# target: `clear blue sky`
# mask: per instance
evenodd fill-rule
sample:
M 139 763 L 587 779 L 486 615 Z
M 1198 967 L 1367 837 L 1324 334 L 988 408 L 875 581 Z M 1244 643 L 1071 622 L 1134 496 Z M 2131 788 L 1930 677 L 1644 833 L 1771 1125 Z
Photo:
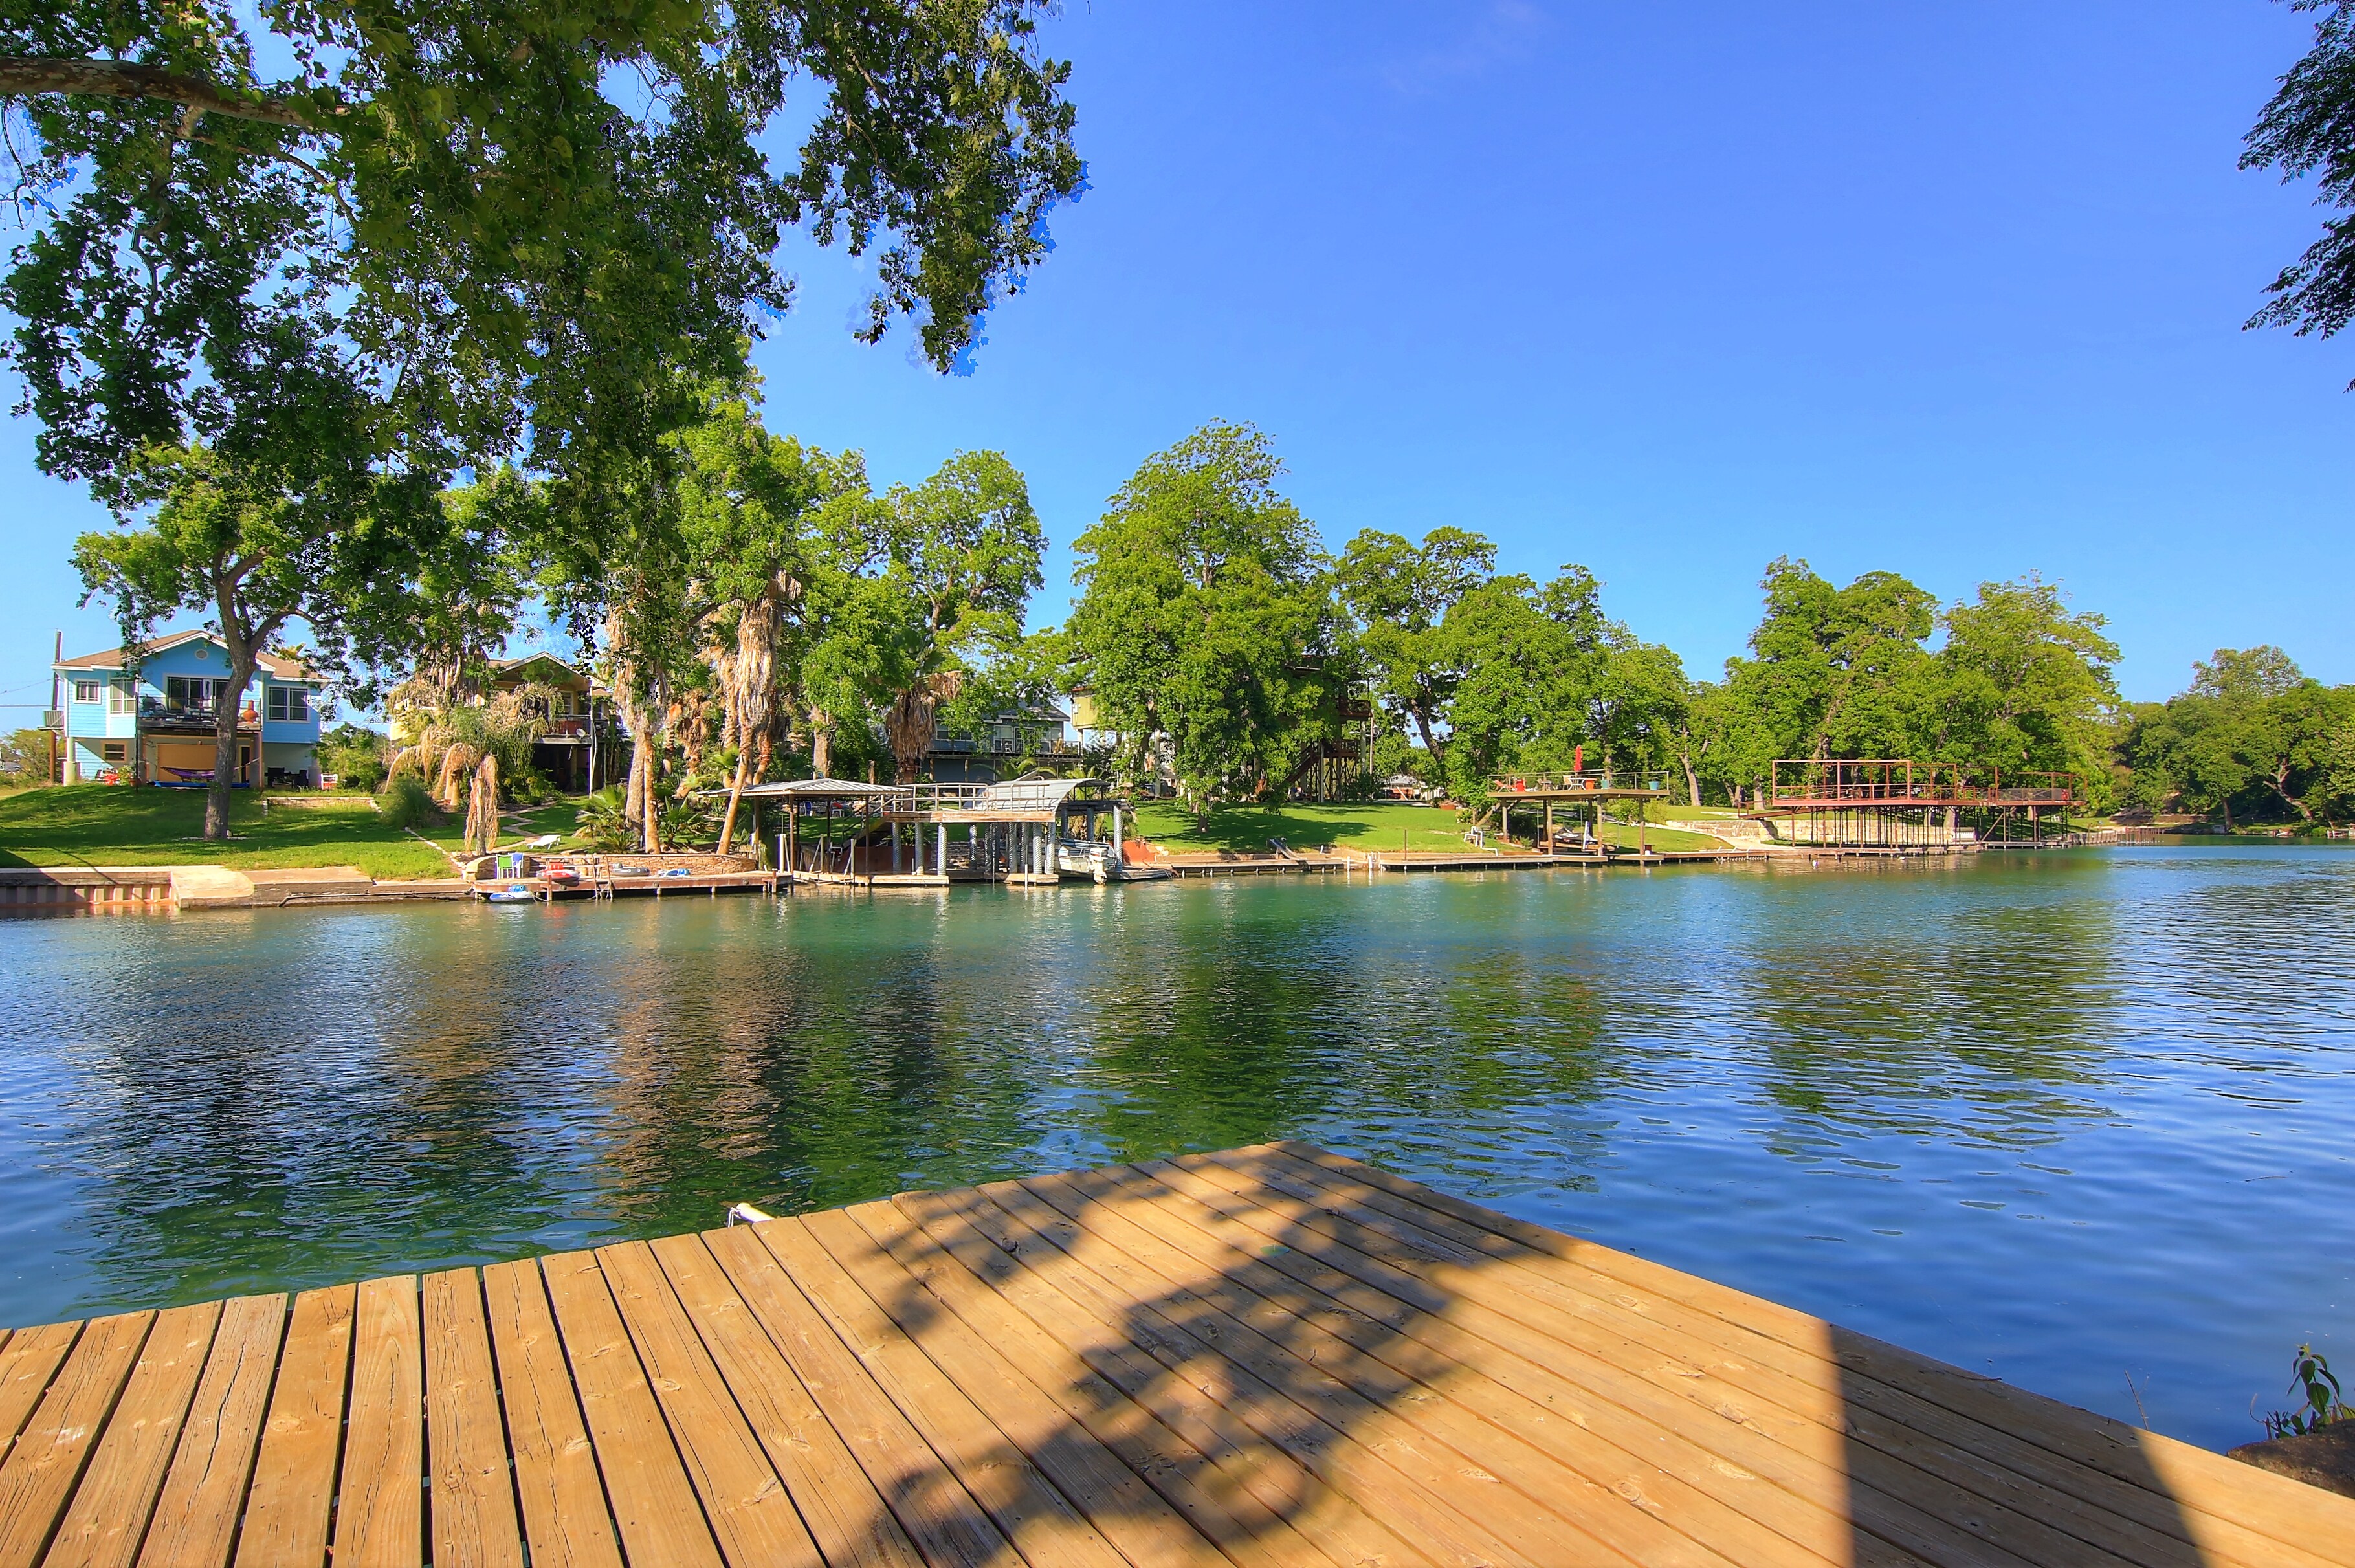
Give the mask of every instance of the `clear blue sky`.
M 1290 491 L 1335 548 L 1359 528 L 1473 527 L 1498 540 L 1505 567 L 1540 575 L 1575 560 L 1602 576 L 1610 610 L 1711 676 L 1754 624 L 1763 565 L 1788 552 L 1836 579 L 1893 569 L 1951 601 L 1984 580 L 2040 571 L 2113 623 L 2127 696 L 2165 697 L 2212 647 L 2277 642 L 2320 678 L 2355 681 L 2345 586 L 2355 346 L 2240 330 L 2266 282 L 2318 232 L 2308 192 L 2234 168 L 2242 133 L 2311 33 L 2286 6 L 2252 0 L 2163 3 L 1230 5 L 1073 1 L 1045 34 L 1068 59 L 1092 189 L 1053 217 L 1058 251 L 1025 293 L 995 311 L 971 377 L 941 379 L 912 361 L 904 335 L 873 349 L 850 340 L 860 266 L 799 247 L 800 306 L 761 349 L 771 425 L 828 447 L 861 447 L 879 483 L 918 479 L 956 448 L 1002 448 L 1027 473 L 1055 549 L 1036 622 L 1061 618 L 1071 540 L 1141 458 L 1214 416 L 1257 422 L 1291 464 Z M 8 561 L 0 701 L 42 701 L 52 628 L 80 652 L 111 639 L 103 611 L 75 612 L 69 540 L 104 519 L 77 491 L 38 476 L 23 421 L 0 432 L 0 542 Z

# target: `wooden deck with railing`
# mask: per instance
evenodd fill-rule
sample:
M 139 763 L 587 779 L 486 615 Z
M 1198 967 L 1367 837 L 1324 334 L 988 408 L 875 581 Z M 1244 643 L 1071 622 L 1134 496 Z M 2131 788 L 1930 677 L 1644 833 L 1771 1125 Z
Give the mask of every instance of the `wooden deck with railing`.
M 2355 1564 L 2355 1502 L 2010 1388 L 1666 1267 L 1500 1216 L 1302 1144 L 1278 1145 L 895 1200 L 709 1232 L 442 1273 L 20 1329 L 0 1343 L 0 1566 L 657 1564 Z

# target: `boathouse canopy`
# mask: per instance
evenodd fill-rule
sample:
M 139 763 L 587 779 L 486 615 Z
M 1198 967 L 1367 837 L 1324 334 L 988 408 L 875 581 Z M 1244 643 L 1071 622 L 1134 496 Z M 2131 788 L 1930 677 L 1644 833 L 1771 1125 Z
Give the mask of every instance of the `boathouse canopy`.
M 998 783 L 932 783 L 910 785 L 874 784 L 827 778 L 772 782 L 745 787 L 741 796 L 748 801 L 779 800 L 823 805 L 842 805 L 863 813 L 893 819 L 948 822 L 998 821 L 1055 822 L 1063 814 L 1106 812 L 1126 805 L 1124 798 L 1104 794 L 1106 781 L 1092 777 L 1070 778 L 1033 775 Z M 726 789 L 701 792 L 709 795 L 725 796 Z
M 1102 788 L 1104 781 L 1092 778 L 1064 778 L 1029 776 L 994 784 L 984 786 L 971 803 L 970 809 L 983 812 L 1050 816 L 1074 795 Z
M 776 781 L 749 785 L 741 793 L 745 799 L 847 800 L 901 801 L 912 799 L 916 793 L 914 786 L 878 784 L 823 777 L 802 780 Z M 730 792 L 724 788 L 700 792 L 708 795 L 724 796 Z

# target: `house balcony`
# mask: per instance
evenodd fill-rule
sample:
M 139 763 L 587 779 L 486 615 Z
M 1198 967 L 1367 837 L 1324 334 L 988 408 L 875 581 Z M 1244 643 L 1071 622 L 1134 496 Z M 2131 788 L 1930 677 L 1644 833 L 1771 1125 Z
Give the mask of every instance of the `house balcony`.
M 988 756 L 1017 757 L 1024 755 L 1052 757 L 1080 755 L 1081 748 L 1071 742 L 1060 739 L 1027 742 L 1017 736 L 994 735 L 975 740 L 971 738 L 935 736 L 930 750 L 934 756 Z
M 211 708 L 168 705 L 161 702 L 143 701 L 138 715 L 138 728 L 142 733 L 212 735 L 217 733 L 217 710 Z M 250 707 L 240 712 L 235 730 L 241 734 L 258 733 L 261 724 L 258 717 Z

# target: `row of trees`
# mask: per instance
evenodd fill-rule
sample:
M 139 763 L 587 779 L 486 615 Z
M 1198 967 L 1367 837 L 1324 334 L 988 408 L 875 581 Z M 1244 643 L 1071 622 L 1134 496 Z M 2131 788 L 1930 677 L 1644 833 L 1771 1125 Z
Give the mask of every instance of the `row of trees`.
M 2251 650 L 2218 650 L 2213 661 L 2198 664 L 2190 688 L 2164 703 L 2129 705 L 2125 713 L 2116 755 L 2120 795 L 2146 810 L 2211 815 L 2226 826 L 2264 817 L 2307 825 L 2355 818 L 2355 687 L 2329 688 L 2306 676 L 2281 649 L 2262 645 Z
M 466 772 L 495 752 L 512 788 L 545 721 L 552 691 L 489 692 L 490 664 L 528 608 L 540 603 L 573 623 L 613 696 L 613 719 L 630 741 L 630 772 L 618 798 L 593 808 L 644 847 L 707 836 L 703 793 L 726 788 L 727 806 L 709 819 L 724 848 L 738 837 L 741 789 L 769 777 L 870 772 L 908 782 L 920 776 L 940 727 L 975 731 L 1000 708 L 1044 699 L 1055 672 L 1037 658 L 1052 642 L 1023 636 L 1028 601 L 1039 583 L 1044 539 L 1022 475 L 997 452 L 957 453 L 922 484 L 874 490 L 858 453 L 830 453 L 765 430 L 748 389 L 709 393 L 696 420 L 667 435 L 611 551 L 581 551 L 562 485 L 506 471 L 442 496 L 456 548 L 400 592 L 403 622 L 421 630 L 390 699 L 417 719 L 414 743 L 392 761 L 392 773 L 415 773 L 447 810 L 457 808 Z
M 1585 766 L 1678 775 L 1691 801 L 1744 799 L 1778 757 L 1889 756 L 1987 770 L 2073 772 L 2106 790 L 2117 700 L 2111 667 L 2118 654 L 2099 615 L 2071 611 L 2055 587 L 2036 578 L 1983 584 L 1973 600 L 1949 606 L 1898 575 L 1874 571 L 1841 588 L 1787 558 L 1767 568 L 1764 619 L 1719 681 L 1691 679 L 1678 656 L 1608 614 L 1594 574 L 1569 564 L 1546 581 L 1496 571 L 1497 547 L 1476 532 L 1442 527 L 1417 540 L 1368 529 L 1328 556 L 1314 528 L 1275 487 L 1283 467 L 1263 434 L 1246 426 L 1212 424 L 1145 464 L 1075 546 L 1081 591 L 1060 650 L 1072 679 L 1093 695 L 1124 773 L 1150 772 L 1156 752 L 1191 804 L 1279 795 L 1303 762 L 1344 735 L 1343 697 L 1369 689 L 1381 707 L 1377 768 L 1414 772 L 1459 798 L 1481 798 L 1492 775 Z

